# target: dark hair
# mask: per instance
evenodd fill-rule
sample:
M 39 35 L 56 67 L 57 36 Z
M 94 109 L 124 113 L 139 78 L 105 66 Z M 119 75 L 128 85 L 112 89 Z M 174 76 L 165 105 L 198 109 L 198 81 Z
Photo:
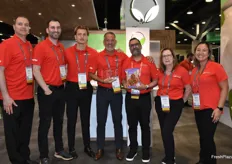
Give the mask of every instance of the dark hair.
M 211 47 L 209 43 L 205 42 L 202 42 L 198 43 L 194 49 L 194 55 L 196 52 L 196 50 L 198 46 L 203 44 L 207 46 L 209 54 L 208 53 L 209 57 L 208 55 L 208 60 L 212 60 L 210 59 L 211 53 Z M 195 56 L 194 61 L 194 65 L 199 68 L 200 67 L 200 63 Z
M 187 54 L 187 58 L 195 56 L 194 55 L 194 54 L 190 52 Z
M 162 61 L 163 56 L 162 55 L 164 51 L 169 50 L 171 53 L 173 57 L 173 69 L 172 69 L 173 71 L 178 64 L 178 61 L 176 56 L 174 52 L 171 48 L 165 48 L 161 50 L 160 56 L 160 60 L 159 69 L 163 72 L 165 72 L 166 68 L 166 67 L 163 63 L 163 59 Z
M 134 37 L 130 39 L 129 42 L 129 43 L 134 40 L 137 40 L 140 45 L 141 45 L 140 39 L 139 41 L 138 39 Z
M 89 35 L 89 30 L 87 26 L 81 25 L 79 25 L 75 27 L 74 31 L 74 35 L 76 35 L 76 34 L 79 29 L 82 29 L 86 30 L 88 37 Z
M 114 32 L 106 32 L 104 35 L 104 39 L 106 36 L 106 35 L 110 34 L 111 36 L 112 34 L 115 38 L 116 36 Z
M 13 21 L 13 24 L 15 24 L 17 19 L 20 18 L 24 18 L 28 20 L 29 22 L 29 20 L 26 16 L 20 15 L 21 16 L 17 16 Z
M 60 21 L 58 19 L 54 18 L 53 18 L 47 21 L 47 27 L 49 27 L 50 22 L 59 22 L 60 24 Z

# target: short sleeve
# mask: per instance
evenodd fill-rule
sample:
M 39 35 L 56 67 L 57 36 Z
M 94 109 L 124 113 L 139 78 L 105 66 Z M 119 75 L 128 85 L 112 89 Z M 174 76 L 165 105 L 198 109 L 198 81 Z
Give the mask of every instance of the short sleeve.
M 217 81 L 220 82 L 225 80 L 229 78 L 228 77 L 222 65 L 221 64 L 217 64 L 215 68 L 215 73 Z
M 4 43 L 0 44 L 0 66 L 2 66 L 6 68 L 10 62 L 10 61 L 12 57 L 11 53 L 9 53 L 9 49 L 7 47 L 7 43 L 3 42 Z
M 39 43 L 34 49 L 32 61 L 33 66 L 34 65 L 39 65 L 39 66 L 43 63 L 44 57 L 45 51 L 44 53 L 44 48 L 42 48 L 42 47 Z
M 158 78 L 158 71 L 156 65 L 153 63 L 149 64 L 151 65 L 151 74 L 152 80 L 157 80 Z
M 187 70 L 183 67 L 182 66 L 180 70 L 181 72 L 181 76 L 183 84 L 186 85 L 190 84 L 190 76 Z

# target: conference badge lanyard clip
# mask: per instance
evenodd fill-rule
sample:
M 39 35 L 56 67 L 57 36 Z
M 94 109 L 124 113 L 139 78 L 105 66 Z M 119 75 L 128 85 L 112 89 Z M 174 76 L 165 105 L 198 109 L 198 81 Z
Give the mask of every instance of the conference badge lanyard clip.
M 26 77 L 27 84 L 32 84 L 33 80 L 32 65 L 31 64 L 25 67 Z M 18 42 L 19 47 L 22 52 L 22 53 L 24 57 L 25 64 L 28 65 L 26 63 L 27 59 L 26 55 L 20 43 Z M 32 51 L 30 47 L 31 46 L 28 46 L 28 50 L 30 54 L 30 60 L 31 62 L 32 55 Z
M 116 69 L 114 75 L 114 77 L 111 77 L 115 80 L 112 82 L 112 86 L 114 93 L 118 93 L 121 92 L 120 80 L 119 79 L 118 73 L 116 73 L 118 69 L 118 56 L 116 56 Z M 109 75 L 112 75 L 112 72 L 109 61 L 107 56 L 105 56 L 105 57 L 107 64 L 109 72 L 110 72 Z
M 168 94 L 169 88 L 170 90 L 170 85 L 172 78 L 172 72 L 169 77 L 167 90 L 166 91 L 166 95 L 164 95 L 160 96 L 161 100 L 161 105 L 163 113 L 164 112 L 170 112 L 170 100 Z M 162 81 L 162 88 L 164 88 L 164 82 L 166 77 L 166 73 Z
M 86 70 L 88 59 L 88 52 L 86 52 L 85 56 L 84 67 L 84 71 L 85 72 L 81 73 L 80 66 L 78 58 L 78 55 L 76 51 L 76 59 L 78 70 L 78 81 L 79 89 L 87 89 L 87 81 Z
M 66 80 L 67 73 L 66 72 L 66 67 L 63 63 L 63 65 L 60 64 L 60 60 L 56 51 L 53 45 L 52 48 L 52 49 L 54 53 L 56 56 L 57 60 L 59 64 L 60 76 L 63 82 L 64 81 Z M 60 48 L 60 52 L 62 53 L 62 58 L 64 63 L 65 63 L 64 58 L 63 50 Z

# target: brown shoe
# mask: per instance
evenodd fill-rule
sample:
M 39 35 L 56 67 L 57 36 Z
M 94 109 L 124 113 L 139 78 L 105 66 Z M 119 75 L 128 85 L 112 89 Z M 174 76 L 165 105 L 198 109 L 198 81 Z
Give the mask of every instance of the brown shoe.
M 119 160 L 123 160 L 124 156 L 124 155 L 121 149 L 116 149 L 116 158 Z
M 104 150 L 102 149 L 98 149 L 97 153 L 95 154 L 95 158 L 94 158 L 96 161 L 103 157 L 104 153 Z

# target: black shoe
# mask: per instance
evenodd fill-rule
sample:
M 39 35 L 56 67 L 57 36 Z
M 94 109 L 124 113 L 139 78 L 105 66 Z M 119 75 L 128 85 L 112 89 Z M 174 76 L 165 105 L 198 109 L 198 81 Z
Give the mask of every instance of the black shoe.
M 162 159 L 162 164 L 176 164 L 175 161 L 175 156 L 173 160 L 167 160 L 166 156 L 165 158 Z
M 129 161 L 130 162 L 134 160 L 134 159 L 137 155 L 137 151 L 135 150 L 130 150 L 128 154 L 127 153 L 126 161 Z
M 142 155 L 142 161 L 143 163 L 147 163 L 150 162 L 150 154 L 149 150 L 143 150 Z
M 91 147 L 88 146 L 84 148 L 84 152 L 89 156 L 93 158 L 95 157 L 95 154 L 91 148 Z
M 64 151 L 59 151 L 61 152 L 55 152 L 54 157 L 67 161 L 74 159 L 73 158 L 70 154 Z
M 78 156 L 75 150 L 72 151 L 68 153 L 73 157 L 73 159 L 79 158 L 78 157 Z
M 28 160 L 27 159 L 26 164 L 38 164 L 38 162 L 36 161 Z
M 40 164 L 49 164 L 49 159 L 48 158 L 44 158 L 40 160 Z

